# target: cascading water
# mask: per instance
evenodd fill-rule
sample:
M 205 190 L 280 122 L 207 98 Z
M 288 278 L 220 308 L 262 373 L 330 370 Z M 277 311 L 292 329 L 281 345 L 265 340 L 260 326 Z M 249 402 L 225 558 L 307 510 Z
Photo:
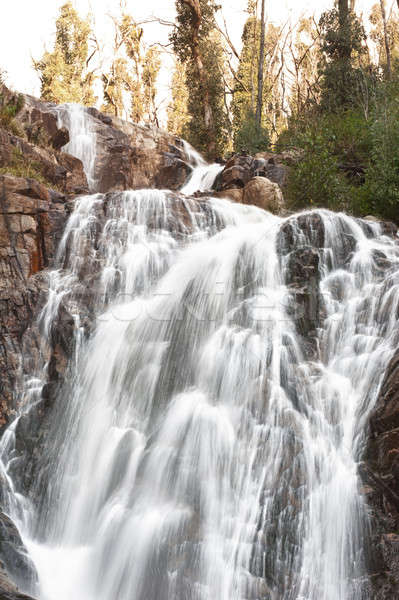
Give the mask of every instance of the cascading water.
M 182 146 L 192 168 L 192 172 L 184 186 L 182 187 L 181 192 L 187 195 L 193 194 L 196 192 L 206 192 L 212 190 L 213 185 L 219 173 L 223 170 L 223 166 L 218 163 L 210 164 L 212 165 L 207 164 L 200 154 L 185 141 Z
M 44 344 L 50 338 L 62 304 L 74 317 L 75 344 L 67 379 L 51 416 L 47 447 L 35 468 L 36 480 L 27 498 L 19 495 L 14 423 L 2 439 L 1 460 L 10 485 L 9 507 L 38 570 L 40 600 L 363 600 L 367 596 L 367 510 L 359 489 L 358 466 L 362 453 L 368 416 L 374 405 L 383 374 L 398 340 L 396 315 L 399 307 L 399 248 L 378 226 L 324 210 L 283 219 L 260 210 L 219 199 L 196 200 L 154 189 L 83 197 L 77 203 L 61 242 L 46 307 L 40 316 Z M 295 304 L 288 276 L 294 251 L 310 249 L 318 256 L 320 277 L 319 319 L 311 354 L 299 326 L 302 304 Z
M 94 121 L 86 108 L 77 104 L 65 104 L 56 106 L 59 126 L 68 128 L 70 140 L 63 148 L 64 151 L 78 158 L 82 161 L 88 184 L 90 190 L 95 192 L 96 186 L 95 168 L 96 164 L 96 134 Z

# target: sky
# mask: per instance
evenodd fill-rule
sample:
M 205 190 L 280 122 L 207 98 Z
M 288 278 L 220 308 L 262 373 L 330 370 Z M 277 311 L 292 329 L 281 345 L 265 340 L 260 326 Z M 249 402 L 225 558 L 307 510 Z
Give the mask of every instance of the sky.
M 10 86 L 19 91 L 39 96 L 40 92 L 39 80 L 32 66 L 32 58 L 39 59 L 45 47 L 51 49 L 54 37 L 55 21 L 59 8 L 66 0 L 40 0 L 36 2 L 29 0 L 12 0 L 7 3 L 3 0 L 3 6 L 0 10 L 0 67 L 8 73 L 7 81 Z M 268 19 L 272 22 L 285 22 L 291 18 L 294 23 L 301 14 L 318 14 L 332 6 L 333 0 L 266 0 Z M 98 38 L 105 42 L 110 39 L 112 28 L 110 14 L 118 14 L 119 0 L 73 0 L 73 4 L 83 17 L 90 11 L 93 15 Z M 163 19 L 172 21 L 174 17 L 174 0 L 125 0 L 128 12 L 138 21 L 155 15 Z M 246 17 L 244 11 L 248 0 L 220 0 L 230 35 L 235 44 L 239 48 L 243 24 Z M 167 43 L 169 28 L 158 24 L 145 25 L 145 36 L 148 43 Z M 357 11 L 367 13 L 376 0 L 357 0 Z M 169 63 L 165 63 L 160 83 L 166 90 L 168 79 L 167 72 Z M 388 0 L 389 7 L 392 0 Z

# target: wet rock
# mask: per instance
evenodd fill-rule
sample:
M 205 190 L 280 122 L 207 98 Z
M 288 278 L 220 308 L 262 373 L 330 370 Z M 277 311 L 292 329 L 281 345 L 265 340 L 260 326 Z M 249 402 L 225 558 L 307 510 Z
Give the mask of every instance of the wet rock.
M 17 528 L 10 518 L 0 511 L 0 554 L 5 570 L 10 577 L 12 581 L 14 581 L 20 586 L 32 588 L 37 582 L 37 575 L 36 570 L 31 560 L 23 543 Z M 1 586 L 0 588 L 0 599 L 1 597 Z
M 294 318 L 298 331 L 309 343 L 316 338 L 316 330 L 320 323 L 321 308 L 320 279 L 319 263 L 320 259 L 318 251 L 312 247 L 296 248 L 290 253 L 286 265 L 286 283 L 291 291 L 292 304 L 290 303 L 289 309 L 290 315 Z
M 360 470 L 363 482 L 367 485 L 370 490 L 367 496 L 369 507 L 370 529 L 371 535 L 369 557 L 369 570 L 372 574 L 371 580 L 373 599 L 384 600 L 399 597 L 399 436 L 399 349 L 393 357 L 387 369 L 373 414 L 370 419 L 369 434 L 365 459 Z

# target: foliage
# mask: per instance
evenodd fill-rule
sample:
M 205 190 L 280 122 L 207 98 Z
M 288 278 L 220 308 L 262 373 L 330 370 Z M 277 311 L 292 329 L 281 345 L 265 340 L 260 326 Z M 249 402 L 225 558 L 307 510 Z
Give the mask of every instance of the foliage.
M 264 127 L 259 128 L 253 113 L 249 113 L 241 120 L 240 129 L 235 134 L 235 150 L 239 152 L 245 151 L 251 154 L 267 150 L 270 145 L 270 138 L 267 129 Z
M 397 81 L 391 84 L 384 84 L 379 91 L 379 96 L 370 130 L 371 134 L 370 160 L 366 175 L 365 183 L 362 193 L 362 200 L 369 212 L 390 220 L 399 221 L 399 112 L 398 97 L 399 85 Z
M 298 132 L 296 138 L 297 145 L 304 151 L 300 160 L 290 173 L 287 193 L 288 201 L 292 208 L 309 208 L 324 207 L 334 209 L 343 209 L 347 207 L 348 193 L 348 187 L 344 177 L 339 170 L 339 161 L 332 151 L 333 140 L 327 140 L 321 127 L 314 128 L 306 124 Z
M 8 163 L 4 164 L 0 167 L 0 175 L 12 175 L 18 177 L 29 178 L 34 179 L 45 186 L 54 189 L 58 188 L 43 175 L 40 162 L 32 160 L 25 156 L 19 148 L 14 148 L 12 154 L 11 159 Z
M 159 52 L 156 47 L 145 48 L 143 40 L 143 31 L 129 14 L 123 13 L 120 18 L 114 20 L 115 30 L 115 39 L 112 62 L 109 71 L 102 74 L 102 78 L 104 98 L 103 110 L 114 114 L 119 117 L 123 115 L 127 98 L 130 106 L 130 118 L 135 122 L 148 121 L 157 123 L 157 113 L 155 104 L 156 90 L 156 82 L 161 65 Z
M 361 75 L 360 68 L 360 59 L 365 50 L 366 35 L 363 27 L 354 13 L 350 11 L 344 20 L 337 9 L 333 9 L 322 14 L 319 24 L 322 40 L 321 48 L 322 56 L 319 67 L 321 78 L 321 105 L 324 110 L 332 111 L 344 108 L 354 103 L 354 96 L 359 88 Z
M 59 103 L 74 102 L 86 105 L 94 105 L 95 99 L 92 88 L 94 77 L 94 72 L 88 70 L 87 66 L 92 55 L 89 58 L 89 38 L 91 30 L 89 20 L 81 19 L 69 0 L 60 8 L 59 15 L 56 21 L 56 37 L 53 52 L 46 51 L 40 60 L 34 62 L 34 68 L 38 72 L 41 83 L 41 99 Z
M 225 88 L 224 77 L 226 69 L 222 40 L 220 35 L 215 26 L 215 13 L 220 7 L 212 0 L 199 0 L 200 12 L 195 13 L 183 0 L 176 0 L 177 24 L 170 37 L 173 48 L 178 59 L 185 67 L 185 83 L 190 92 L 187 103 L 188 119 L 183 129 L 183 134 L 191 144 L 213 159 L 224 154 L 228 145 L 229 134 L 228 113 L 225 98 Z
M 168 123 L 167 127 L 169 132 L 178 136 L 183 136 L 189 122 L 188 107 L 188 100 L 189 94 L 186 82 L 186 72 L 185 65 L 176 59 L 175 67 L 172 75 L 171 90 L 171 101 L 168 107 L 167 115 L 168 117 Z
M 24 106 L 25 102 L 24 96 L 21 94 L 10 93 L 5 88 L 1 94 L 0 92 L 0 126 L 15 135 L 22 137 L 25 135 L 19 123 L 14 118 L 20 113 Z

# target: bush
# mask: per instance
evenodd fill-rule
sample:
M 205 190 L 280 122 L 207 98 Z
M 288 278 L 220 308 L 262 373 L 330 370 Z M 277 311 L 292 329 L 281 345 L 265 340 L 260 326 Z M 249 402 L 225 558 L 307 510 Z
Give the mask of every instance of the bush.
M 268 132 L 264 127 L 259 128 L 254 115 L 249 114 L 242 123 L 240 128 L 236 133 L 234 143 L 235 152 L 245 151 L 251 154 L 256 154 L 257 152 L 266 151 L 270 146 L 270 140 Z
M 323 207 L 341 210 L 347 206 L 348 196 L 348 186 L 343 175 L 339 172 L 338 162 L 331 152 L 322 135 L 314 131 L 310 130 L 302 135 L 300 146 L 304 151 L 302 158 L 290 172 L 288 183 L 287 196 L 288 203 L 291 208 L 297 209 Z
M 24 132 L 20 125 L 16 122 L 15 118 L 23 108 L 25 103 L 24 95 L 20 94 L 12 94 L 7 91 L 3 91 L 0 95 L 0 126 L 14 134 L 20 136 L 24 136 Z

